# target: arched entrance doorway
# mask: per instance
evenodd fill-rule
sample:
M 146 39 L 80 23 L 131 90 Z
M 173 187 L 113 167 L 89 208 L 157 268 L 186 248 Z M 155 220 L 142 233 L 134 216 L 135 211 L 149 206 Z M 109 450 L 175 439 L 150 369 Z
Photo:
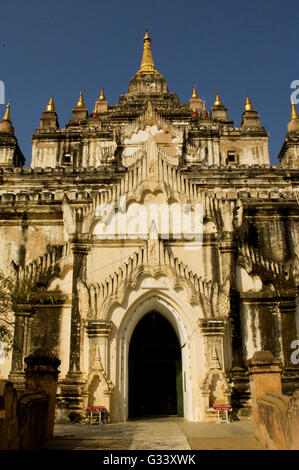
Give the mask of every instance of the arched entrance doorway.
M 182 370 L 181 351 L 177 335 L 168 320 L 156 311 L 152 311 L 144 316 L 136 326 L 131 338 L 129 353 L 129 417 L 134 417 L 148 415 L 171 415 L 176 414 L 183 417 L 183 401 Z

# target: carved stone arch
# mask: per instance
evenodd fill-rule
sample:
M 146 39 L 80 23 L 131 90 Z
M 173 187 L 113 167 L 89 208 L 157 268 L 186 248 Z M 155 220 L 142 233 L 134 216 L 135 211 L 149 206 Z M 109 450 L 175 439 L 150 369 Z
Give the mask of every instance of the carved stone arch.
M 113 201 L 109 202 L 111 203 L 104 203 L 101 208 L 96 207 L 95 209 L 88 212 L 85 216 L 82 223 L 82 233 L 92 233 L 92 231 L 97 223 L 108 218 L 109 218 L 111 209 L 115 212 L 117 205 L 113 203 L 115 202 Z
M 185 292 L 185 296 L 191 304 L 197 303 L 198 305 L 200 300 L 191 281 L 184 277 L 180 277 L 173 267 L 165 265 L 159 265 L 156 267 L 140 266 L 131 273 L 130 279 L 124 280 L 117 293 L 112 294 L 106 298 L 101 307 L 101 318 L 110 320 L 111 311 L 115 305 L 122 305 L 125 303 L 125 299 L 131 291 L 138 289 L 138 285 L 144 277 L 152 277 L 154 278 L 163 277 L 172 278 L 174 291 L 177 288 L 182 288 Z
M 134 330 L 141 318 L 151 311 L 155 310 L 166 318 L 176 332 L 182 353 L 182 368 L 184 380 L 184 416 L 189 420 L 195 420 L 194 411 L 192 404 L 191 359 L 190 358 L 190 338 L 192 335 L 193 328 L 188 319 L 178 304 L 163 292 L 156 291 L 154 292 L 149 292 L 140 296 L 127 310 L 121 321 L 121 323 L 118 329 L 116 341 L 119 345 L 120 353 L 119 375 L 117 378 L 122 398 L 122 404 L 120 412 L 120 419 L 125 422 L 128 417 L 128 360 L 130 340 Z
M 165 187 L 160 185 L 156 186 L 154 186 L 151 184 L 146 184 L 147 183 L 141 185 L 140 192 L 139 190 L 133 194 L 129 192 L 129 197 L 126 198 L 127 203 L 128 205 L 131 201 L 139 203 L 143 203 L 145 202 L 145 198 L 149 195 L 156 197 L 162 194 L 163 195 L 165 196 L 165 200 L 167 200 L 167 192 L 165 191 Z

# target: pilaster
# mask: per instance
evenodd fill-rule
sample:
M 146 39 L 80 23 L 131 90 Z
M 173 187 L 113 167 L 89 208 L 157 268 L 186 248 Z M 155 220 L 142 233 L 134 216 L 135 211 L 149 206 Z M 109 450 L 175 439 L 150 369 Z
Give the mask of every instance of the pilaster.
M 15 324 L 11 371 L 10 370 L 9 379 L 14 385 L 17 390 L 20 391 L 24 390 L 25 383 L 24 362 L 24 358 L 29 354 L 31 330 L 31 321 L 35 312 L 31 304 L 18 304 L 13 307 L 15 318 Z
M 86 382 L 86 377 L 81 366 L 83 349 L 82 345 L 83 327 L 79 306 L 78 279 L 86 279 L 86 260 L 90 247 L 87 238 L 77 235 L 73 235 L 70 240 L 71 248 L 73 255 L 73 268 L 72 291 L 71 323 L 70 340 L 69 370 L 64 380 L 60 383 L 61 389 L 59 400 L 60 415 L 59 419 L 67 419 L 65 418 L 75 419 L 80 418 L 82 412 L 84 400 L 84 386 Z

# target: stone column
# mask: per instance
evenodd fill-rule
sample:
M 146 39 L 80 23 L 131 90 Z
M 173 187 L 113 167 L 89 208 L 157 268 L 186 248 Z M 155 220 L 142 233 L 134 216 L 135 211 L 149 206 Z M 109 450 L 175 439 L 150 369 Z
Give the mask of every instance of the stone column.
M 220 284 L 224 284 L 229 278 L 230 288 L 229 294 L 230 298 L 230 320 L 227 327 L 228 333 L 227 342 L 227 346 L 230 350 L 230 368 L 235 361 L 234 355 L 238 352 L 233 349 L 233 339 L 232 334 L 235 323 L 231 321 L 232 315 L 232 293 L 235 288 L 235 281 L 236 259 L 236 243 L 234 239 L 234 232 L 225 231 L 220 234 L 218 241 L 218 245 L 220 256 L 220 278 L 219 280 Z
M 89 375 L 88 386 L 90 385 L 92 377 L 96 375 L 100 376 L 100 382 L 96 390 L 96 396 L 99 401 L 99 404 L 104 405 L 110 411 L 110 397 L 114 387 L 109 377 L 109 337 L 111 330 L 112 324 L 110 321 L 98 320 L 90 320 L 85 324 L 89 341 Z M 86 386 L 87 400 L 88 400 L 89 389 Z
M 78 279 L 86 279 L 86 256 L 89 250 L 89 245 L 83 242 L 77 240 L 72 242 L 71 246 L 73 253 L 73 269 L 72 292 L 71 326 L 70 343 L 70 349 L 69 370 L 68 375 L 77 378 L 82 376 L 80 361 L 81 357 L 81 318 L 79 310 Z
M 14 338 L 12 356 L 12 367 L 9 376 L 9 380 L 13 383 L 16 390 L 20 391 L 24 389 L 25 378 L 24 371 L 24 357 L 29 353 L 30 323 L 34 312 L 31 304 L 18 304 L 13 307 L 15 318 Z
M 234 235 L 232 231 L 231 233 L 227 231 L 222 233 L 219 237 L 219 241 L 218 243 L 220 255 L 221 263 L 220 283 L 224 283 L 227 278 L 229 278 L 232 285 L 235 286 L 235 280 L 236 276 L 235 272 L 236 268 L 236 243 L 234 239 Z
M 61 361 L 47 351 L 40 349 L 38 349 L 31 355 L 25 358 L 25 362 L 27 366 L 25 373 L 26 377 L 25 382 L 25 393 L 32 391 L 36 392 L 38 391 L 46 393 L 49 398 L 48 416 L 46 425 L 45 436 L 45 440 L 49 440 L 53 438 L 57 388 L 58 368 L 61 362 Z
M 268 392 L 282 393 L 281 378 L 281 373 L 282 369 L 280 360 L 276 358 L 268 351 L 256 351 L 252 358 L 248 360 L 248 373 L 250 380 L 250 387 L 252 403 L 252 412 L 254 423 L 258 424 L 258 415 L 257 400 Z
M 208 362 L 207 365 L 207 372 L 204 380 L 201 385 L 201 390 L 205 405 L 205 412 L 212 417 L 215 413 L 210 407 L 214 405 L 212 402 L 224 404 L 230 403 L 230 387 L 225 376 L 224 357 L 224 349 L 223 340 L 225 332 L 227 328 L 226 319 L 221 317 L 214 317 L 212 318 L 208 318 L 200 319 L 199 324 L 205 343 L 205 351 Z
M 89 368 L 92 369 L 92 362 L 97 355 L 96 350 L 98 347 L 98 352 L 103 369 L 106 374 L 109 375 L 109 362 L 108 358 L 109 354 L 109 349 L 108 338 L 110 334 L 112 325 L 111 321 L 97 320 L 89 320 L 85 326 L 86 328 L 90 346 L 89 348 L 90 352 L 89 357 Z
M 205 343 L 206 354 L 209 362 L 209 366 L 211 366 L 212 357 L 214 357 L 215 349 L 217 353 L 219 361 L 219 368 L 224 369 L 223 346 L 223 339 L 226 328 L 226 323 L 224 318 L 218 317 L 214 317 L 210 318 L 199 319 L 199 324 Z
M 71 241 L 71 246 L 73 254 L 72 298 L 71 319 L 70 345 L 69 366 L 69 370 L 64 380 L 60 383 L 61 387 L 61 393 L 59 401 L 60 413 L 60 419 L 66 418 L 66 413 L 69 417 L 71 411 L 74 418 L 79 418 L 83 409 L 83 389 L 85 382 L 85 376 L 81 369 L 82 353 L 82 342 L 83 326 L 79 309 L 78 279 L 86 280 L 86 269 L 87 255 L 89 251 L 89 244 L 86 239 L 75 236 Z

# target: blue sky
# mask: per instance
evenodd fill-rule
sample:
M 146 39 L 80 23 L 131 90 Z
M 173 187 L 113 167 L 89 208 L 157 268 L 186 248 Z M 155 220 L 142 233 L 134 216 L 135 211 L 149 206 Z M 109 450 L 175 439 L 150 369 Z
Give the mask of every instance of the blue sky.
M 240 124 L 246 93 L 250 96 L 252 103 L 261 116 L 261 122 L 270 133 L 270 154 L 272 163 L 278 162 L 276 157 L 281 147 L 290 113 L 290 83 L 294 80 L 299 80 L 299 43 L 298 32 L 299 2 L 294 0 L 209 1 L 179 0 L 124 1 L 64 0 L 59 1 L 11 0 L 1 6 L 0 33 L 0 79 L 5 83 L 6 99 L 11 99 L 11 113 L 16 135 L 29 165 L 31 154 L 31 135 L 39 125 L 40 116 L 53 94 L 61 128 L 69 119 L 82 89 L 85 102 L 91 113 L 102 86 L 109 104 L 117 103 L 119 95 L 127 91 L 129 81 L 140 65 L 145 24 L 149 25 L 155 66 L 167 79 L 169 90 L 178 94 L 182 102 L 188 102 L 192 92 L 192 86 L 196 82 L 198 94 L 205 99 L 208 109 L 213 104 L 217 90 L 236 126 Z M 5 106 L 0 104 L 0 114 L 4 114 Z

